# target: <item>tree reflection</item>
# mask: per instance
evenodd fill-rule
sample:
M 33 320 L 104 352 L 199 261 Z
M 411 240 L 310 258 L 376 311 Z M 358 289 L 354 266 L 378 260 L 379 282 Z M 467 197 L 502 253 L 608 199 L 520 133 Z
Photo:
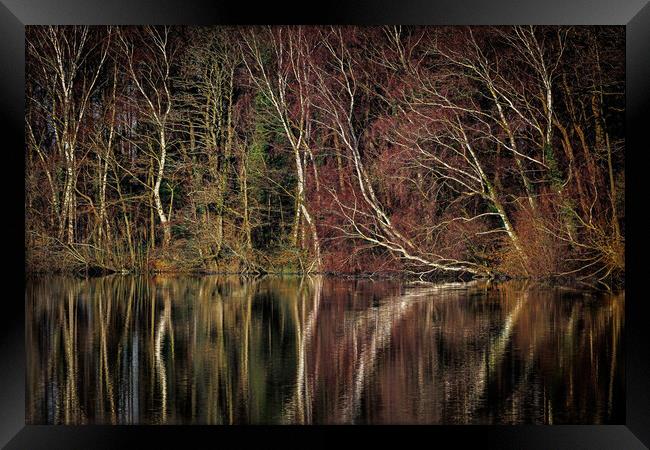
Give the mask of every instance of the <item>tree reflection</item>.
M 84 280 L 56 276 L 31 280 L 26 291 L 27 343 L 27 423 L 83 424 L 180 423 L 234 424 L 242 423 L 621 423 L 624 411 L 622 345 L 625 293 L 599 294 L 514 282 L 495 284 L 484 282 L 433 285 L 407 285 L 392 281 L 348 281 L 317 276 L 248 278 L 217 276 L 195 277 L 158 276 L 154 278 L 115 276 Z

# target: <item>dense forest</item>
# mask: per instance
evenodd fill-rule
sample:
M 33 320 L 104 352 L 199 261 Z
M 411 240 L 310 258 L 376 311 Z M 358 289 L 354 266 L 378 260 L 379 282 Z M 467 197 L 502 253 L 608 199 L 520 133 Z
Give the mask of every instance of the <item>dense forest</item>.
M 624 275 L 624 27 L 136 27 L 28 26 L 26 32 L 25 243 L 26 271 L 144 271 L 391 273 L 430 277 L 573 277 L 610 286 Z

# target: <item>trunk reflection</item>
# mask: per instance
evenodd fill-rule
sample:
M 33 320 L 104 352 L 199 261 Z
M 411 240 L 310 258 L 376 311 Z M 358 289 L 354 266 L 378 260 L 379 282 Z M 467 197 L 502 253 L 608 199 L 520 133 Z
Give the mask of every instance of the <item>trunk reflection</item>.
M 292 278 L 190 277 L 158 276 L 154 278 L 114 276 L 87 280 L 59 277 L 39 278 L 28 282 L 26 293 L 27 345 L 27 420 L 29 424 L 236 423 L 446 423 L 622 423 L 624 407 L 622 344 L 625 293 L 599 294 L 513 282 L 494 285 L 484 282 L 431 285 L 410 285 L 392 281 L 352 281 L 317 277 Z

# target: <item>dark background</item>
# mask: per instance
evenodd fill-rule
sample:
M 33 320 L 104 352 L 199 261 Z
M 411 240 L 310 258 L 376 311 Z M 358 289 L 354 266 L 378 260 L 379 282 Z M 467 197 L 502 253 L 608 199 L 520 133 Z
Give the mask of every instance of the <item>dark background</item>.
M 0 135 L 0 161 L 4 169 L 0 178 L 0 218 L 4 267 L 1 272 L 4 285 L 0 320 L 0 444 L 12 449 L 55 448 L 131 448 L 140 441 L 149 448 L 196 448 L 188 442 L 192 437 L 201 439 L 210 447 L 223 446 L 226 438 L 239 446 L 255 439 L 266 448 L 273 439 L 275 444 L 285 446 L 322 444 L 333 446 L 349 444 L 353 435 L 389 445 L 420 445 L 444 447 L 472 444 L 493 448 L 643 448 L 650 445 L 650 349 L 646 322 L 649 300 L 643 295 L 648 249 L 644 210 L 650 199 L 647 178 L 649 146 L 647 134 L 650 84 L 650 7 L 647 0 L 610 1 L 604 0 L 555 0 L 543 2 L 509 0 L 487 1 L 336 1 L 312 5 L 268 2 L 261 5 L 245 2 L 122 0 L 109 3 L 96 0 L 0 0 L 0 123 L 5 131 Z M 627 24 L 627 41 L 626 250 L 626 367 L 627 401 L 626 426 L 467 427 L 455 426 L 410 427 L 229 427 L 160 427 L 144 426 L 98 427 L 24 426 L 24 153 L 23 148 L 24 24 L 216 24 L 221 23 L 263 24 L 464 24 Z

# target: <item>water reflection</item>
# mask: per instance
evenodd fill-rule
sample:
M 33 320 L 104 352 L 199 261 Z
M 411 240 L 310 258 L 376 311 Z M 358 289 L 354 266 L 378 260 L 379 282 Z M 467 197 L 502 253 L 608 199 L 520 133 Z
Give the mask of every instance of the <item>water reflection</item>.
M 27 373 L 27 422 L 31 424 L 121 424 L 144 423 L 170 424 L 301 423 L 424 423 L 428 424 L 501 423 L 622 423 L 624 407 L 622 345 L 624 294 L 597 294 L 511 282 L 502 284 L 474 283 L 435 285 L 409 285 L 396 282 L 350 281 L 317 277 L 292 278 L 190 277 L 136 277 L 114 276 L 87 280 L 59 277 L 44 277 L 28 281 L 26 293 Z

